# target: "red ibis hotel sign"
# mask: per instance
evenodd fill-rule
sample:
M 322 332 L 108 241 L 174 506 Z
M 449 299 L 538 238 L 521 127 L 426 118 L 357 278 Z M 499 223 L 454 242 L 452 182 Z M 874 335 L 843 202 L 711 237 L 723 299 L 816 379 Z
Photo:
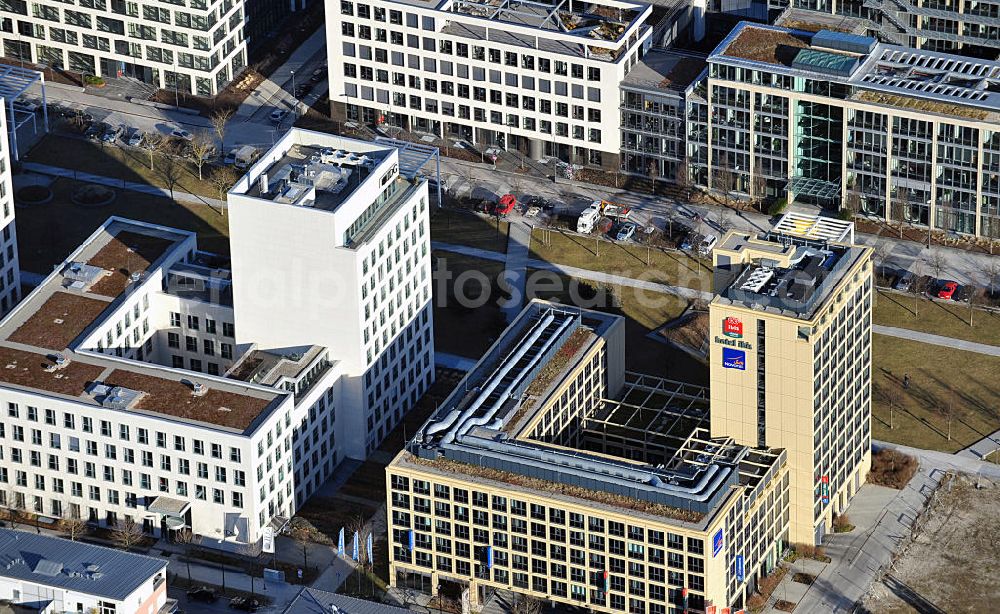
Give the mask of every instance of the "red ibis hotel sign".
M 752 349 L 752 345 L 748 342 L 743 340 L 743 323 L 739 318 L 732 316 L 724 318 L 722 322 L 722 336 L 716 336 L 714 341 L 718 344 L 734 348 L 748 350 Z

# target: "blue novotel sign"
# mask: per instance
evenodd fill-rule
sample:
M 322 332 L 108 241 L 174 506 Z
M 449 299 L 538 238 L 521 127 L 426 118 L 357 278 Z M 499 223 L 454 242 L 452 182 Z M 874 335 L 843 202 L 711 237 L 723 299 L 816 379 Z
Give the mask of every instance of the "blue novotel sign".
M 722 348 L 722 357 L 723 367 L 731 369 L 745 370 L 746 366 L 746 356 L 744 351 L 731 348 Z
M 721 528 L 712 536 L 713 552 L 713 557 L 718 555 L 721 551 L 723 547 L 723 531 Z

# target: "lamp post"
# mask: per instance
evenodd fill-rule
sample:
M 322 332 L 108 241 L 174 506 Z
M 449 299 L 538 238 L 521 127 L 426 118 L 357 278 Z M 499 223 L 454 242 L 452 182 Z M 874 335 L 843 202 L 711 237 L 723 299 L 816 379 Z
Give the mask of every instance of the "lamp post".
M 290 70 L 292 86 L 292 95 L 295 105 L 293 109 L 294 115 L 293 120 L 297 119 L 298 113 L 298 102 L 296 85 L 295 80 L 295 70 Z

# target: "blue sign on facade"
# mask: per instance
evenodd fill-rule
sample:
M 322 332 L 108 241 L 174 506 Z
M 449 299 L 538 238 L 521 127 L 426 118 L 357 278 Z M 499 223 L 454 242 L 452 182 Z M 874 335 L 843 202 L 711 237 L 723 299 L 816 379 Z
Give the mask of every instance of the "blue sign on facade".
M 736 578 L 738 583 L 742 583 L 745 578 L 745 561 L 743 555 L 736 555 L 735 560 L 736 574 Z
M 724 368 L 736 369 L 741 370 L 745 370 L 746 366 L 746 359 L 744 351 L 731 348 L 722 348 L 722 358 Z
M 492 546 L 487 546 L 486 551 L 486 565 L 488 569 L 492 569 L 494 560 L 494 558 Z
M 713 536 L 712 540 L 713 546 L 713 557 L 718 555 L 721 551 L 723 547 L 723 530 L 720 528 Z

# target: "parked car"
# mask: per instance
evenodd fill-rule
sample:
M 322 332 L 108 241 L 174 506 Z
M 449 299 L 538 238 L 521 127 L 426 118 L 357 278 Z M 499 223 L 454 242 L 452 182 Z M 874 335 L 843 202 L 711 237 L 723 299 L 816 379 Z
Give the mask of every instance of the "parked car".
M 694 248 L 694 246 L 699 244 L 702 237 L 695 231 L 692 230 L 687 233 L 683 239 L 680 244 L 680 249 L 688 251 Z
M 308 94 L 312 90 L 313 84 L 311 83 L 304 83 L 296 86 L 295 90 L 293 92 L 293 96 L 297 98 L 301 98 Z
M 958 286 L 957 282 L 951 281 L 945 281 L 938 287 L 937 294 L 937 298 L 941 299 L 950 300 L 954 297 L 956 290 L 958 290 Z
M 326 68 L 316 68 L 311 75 L 309 80 L 313 83 L 318 83 L 324 79 L 326 75 Z
M 113 143 L 119 139 L 124 133 L 124 128 L 121 126 L 113 127 L 109 127 L 104 133 L 101 137 L 101 140 L 106 143 Z
M 229 607 L 231 608 L 249 612 L 256 612 L 260 607 L 260 603 L 256 598 L 243 596 L 236 596 L 229 600 Z
M 913 274 L 906 270 L 901 270 L 893 286 L 895 290 L 903 292 L 908 292 L 912 291 L 915 279 Z
M 718 241 L 718 236 L 711 234 L 704 237 L 698 248 L 699 253 L 703 255 L 708 255 L 714 247 Z
M 186 141 L 190 141 L 193 139 L 193 135 L 188 131 L 184 129 L 180 128 L 175 128 L 171 131 L 170 135 L 172 138 L 181 139 Z
M 110 125 L 104 122 L 90 124 L 85 133 L 85 137 L 89 139 L 97 140 L 101 139 L 107 130 L 111 129 Z
M 212 603 L 216 601 L 217 596 L 214 590 L 208 587 L 203 586 L 199 588 L 187 591 L 187 598 L 192 601 L 197 601 L 205 603 Z
M 276 124 L 280 124 L 288 114 L 288 109 L 276 109 L 271 112 L 270 117 L 271 121 Z
M 127 145 L 131 147 L 137 147 L 141 146 L 144 139 L 144 134 L 137 128 L 133 128 L 127 138 Z
M 625 222 L 619 226 L 615 235 L 615 240 L 620 241 L 626 241 L 632 238 L 636 231 L 636 225 L 631 222 Z

